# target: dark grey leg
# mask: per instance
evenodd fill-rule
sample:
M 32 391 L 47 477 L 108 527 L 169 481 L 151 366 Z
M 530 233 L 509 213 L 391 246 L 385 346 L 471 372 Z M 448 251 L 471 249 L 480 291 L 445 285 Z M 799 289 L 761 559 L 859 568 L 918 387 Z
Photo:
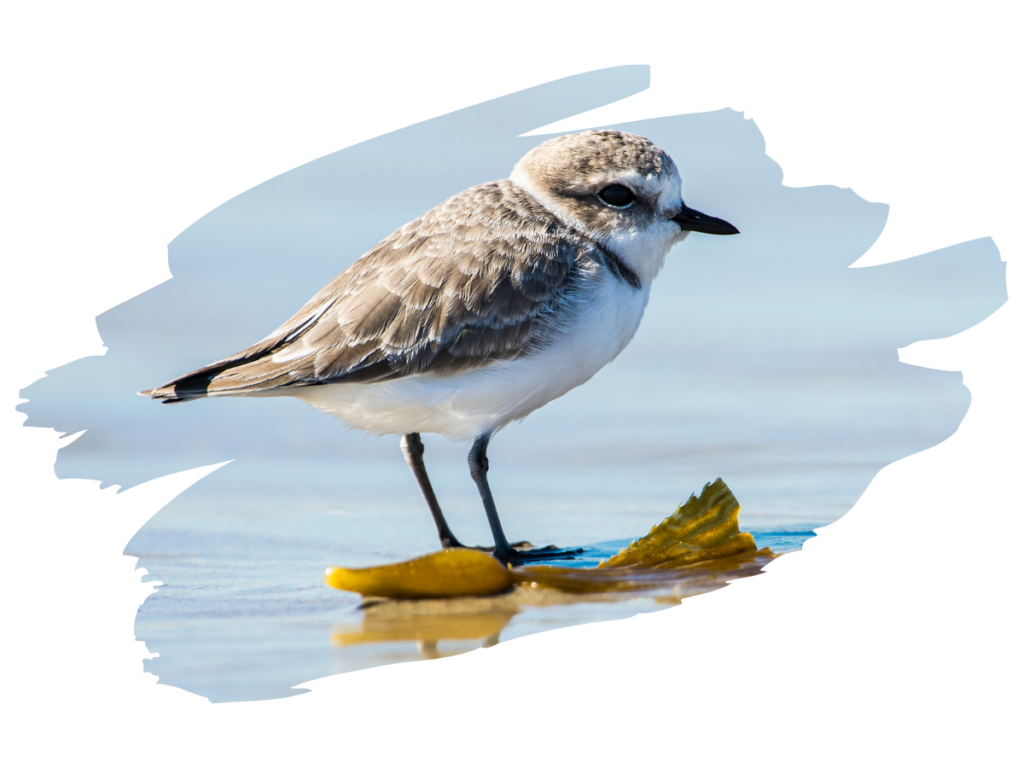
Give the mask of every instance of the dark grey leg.
M 489 466 L 486 453 L 490 435 L 486 434 L 476 438 L 468 457 L 471 475 L 476 483 L 484 506 L 495 543 L 494 556 L 505 563 L 511 559 L 515 552 L 509 544 L 503 531 L 486 477 Z
M 429 480 L 423 459 L 424 447 L 418 433 L 411 433 L 404 436 L 401 440 L 401 445 L 404 456 L 415 477 L 433 518 L 437 529 L 442 548 L 463 547 L 451 531 L 443 515 Z

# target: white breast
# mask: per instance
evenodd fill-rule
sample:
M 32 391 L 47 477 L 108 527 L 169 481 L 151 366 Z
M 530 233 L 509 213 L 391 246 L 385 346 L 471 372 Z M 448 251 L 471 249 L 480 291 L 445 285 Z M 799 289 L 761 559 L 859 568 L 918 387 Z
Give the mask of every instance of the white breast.
M 622 351 L 636 333 L 648 300 L 649 283 L 637 290 L 605 273 L 588 282 L 570 320 L 547 348 L 530 356 L 493 363 L 483 369 L 447 376 L 425 374 L 377 383 L 342 383 L 304 387 L 281 393 L 295 396 L 323 411 L 339 417 L 354 428 L 379 434 L 436 433 L 455 439 L 471 439 L 483 433 L 491 433 L 516 420 L 520 420 L 538 408 L 590 379 L 593 375 Z

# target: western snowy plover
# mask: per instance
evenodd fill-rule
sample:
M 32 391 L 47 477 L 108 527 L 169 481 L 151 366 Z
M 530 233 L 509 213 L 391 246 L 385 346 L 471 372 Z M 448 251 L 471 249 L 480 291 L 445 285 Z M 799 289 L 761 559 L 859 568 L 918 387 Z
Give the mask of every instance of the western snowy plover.
M 437 433 L 456 439 L 474 439 L 468 460 L 495 540 L 495 556 L 505 562 L 527 560 L 530 555 L 513 549 L 505 538 L 487 480 L 487 446 L 495 432 L 583 383 L 622 351 L 637 331 L 652 285 L 670 248 L 692 231 L 723 235 L 739 233 L 732 225 L 684 206 L 678 169 L 668 154 L 643 137 L 610 129 L 562 136 L 542 143 L 517 162 L 509 179 L 478 185 L 453 197 L 397 230 L 342 272 L 278 329 L 251 347 L 140 394 L 170 403 L 215 396 L 293 395 L 363 431 L 402 435 L 401 448 L 426 500 L 444 547 L 462 546 L 447 525 L 425 470 L 420 432 Z

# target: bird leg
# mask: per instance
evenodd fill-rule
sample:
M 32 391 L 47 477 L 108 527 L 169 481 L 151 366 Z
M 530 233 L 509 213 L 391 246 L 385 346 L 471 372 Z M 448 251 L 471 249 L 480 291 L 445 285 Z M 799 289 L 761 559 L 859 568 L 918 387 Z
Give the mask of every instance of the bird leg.
M 508 541 L 503 531 L 487 480 L 489 465 L 486 453 L 490 437 L 489 433 L 476 438 L 468 457 L 471 474 L 477 485 L 487 516 L 495 543 L 492 555 L 505 564 L 516 564 L 549 560 L 574 559 L 574 555 L 582 553 L 582 549 L 563 549 L 551 546 L 525 551 L 515 549 Z
M 486 453 L 490 437 L 487 433 L 476 438 L 468 455 L 468 459 L 471 475 L 478 488 L 492 533 L 495 545 L 494 556 L 503 562 L 508 562 L 516 553 L 508 542 L 501 525 L 487 480 L 489 465 Z
M 450 529 L 444 517 L 432 488 L 423 460 L 424 446 L 418 433 L 410 433 L 403 436 L 401 440 L 401 447 L 406 460 L 414 475 L 435 523 L 442 548 L 460 548 L 464 546 L 456 538 Z

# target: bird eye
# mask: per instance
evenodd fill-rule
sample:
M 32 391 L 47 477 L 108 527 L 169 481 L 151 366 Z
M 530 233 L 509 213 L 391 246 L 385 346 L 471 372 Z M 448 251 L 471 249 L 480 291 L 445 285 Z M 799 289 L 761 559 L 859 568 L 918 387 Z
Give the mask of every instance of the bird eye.
M 634 200 L 634 195 L 630 189 L 620 184 L 613 184 L 601 190 L 598 194 L 599 199 L 603 202 L 613 207 L 622 208 L 628 207 Z

